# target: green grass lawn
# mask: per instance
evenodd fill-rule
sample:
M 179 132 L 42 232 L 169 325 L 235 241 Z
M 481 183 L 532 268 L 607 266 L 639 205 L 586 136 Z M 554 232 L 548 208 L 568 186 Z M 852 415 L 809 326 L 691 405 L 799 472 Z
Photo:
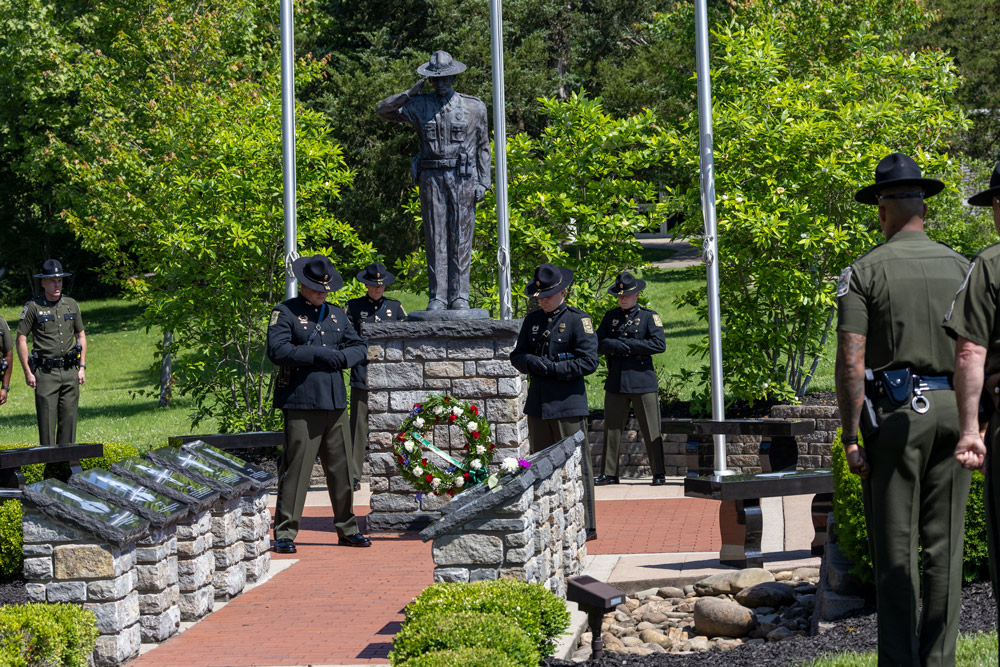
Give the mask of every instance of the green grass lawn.
M 987 665 L 996 665 L 998 656 L 997 637 L 996 631 L 988 633 L 964 634 L 960 636 L 957 644 L 956 661 L 957 667 L 977 667 Z M 801 667 L 874 667 L 877 663 L 877 657 L 875 653 L 863 653 L 847 652 L 831 656 L 826 656 L 806 663 Z

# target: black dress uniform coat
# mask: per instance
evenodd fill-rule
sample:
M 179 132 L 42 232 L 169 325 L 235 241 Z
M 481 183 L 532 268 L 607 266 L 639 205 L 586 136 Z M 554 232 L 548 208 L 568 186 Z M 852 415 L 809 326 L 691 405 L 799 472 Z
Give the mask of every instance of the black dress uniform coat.
M 658 391 L 658 382 L 651 355 L 663 352 L 666 346 L 664 332 L 658 315 L 653 310 L 637 305 L 627 312 L 618 307 L 606 313 L 597 331 L 599 353 L 607 356 L 608 372 L 604 389 L 609 392 L 627 394 L 642 394 Z
M 315 307 L 299 295 L 273 307 L 268 329 L 267 356 L 275 365 L 283 367 L 275 388 L 274 405 L 282 409 L 313 410 L 328 410 L 345 409 L 347 405 L 342 369 L 356 366 L 367 358 L 367 345 L 357 333 L 340 307 L 327 303 L 320 328 L 309 345 L 308 340 L 316 328 L 322 307 Z
M 404 319 L 406 314 L 399 301 L 383 297 L 375 302 L 367 296 L 349 300 L 346 305 L 347 315 L 356 332 L 360 336 L 363 323 L 371 323 L 383 321 L 400 321 Z M 367 389 L 367 360 L 351 368 L 350 386 L 354 388 Z
M 563 303 L 550 314 L 540 309 L 528 314 L 523 321 L 516 344 L 510 356 L 511 364 L 520 371 L 529 375 L 530 381 L 524 414 L 543 419 L 556 419 L 568 417 L 584 417 L 589 414 L 584 377 L 595 371 L 598 365 L 597 341 L 589 315 L 583 311 Z

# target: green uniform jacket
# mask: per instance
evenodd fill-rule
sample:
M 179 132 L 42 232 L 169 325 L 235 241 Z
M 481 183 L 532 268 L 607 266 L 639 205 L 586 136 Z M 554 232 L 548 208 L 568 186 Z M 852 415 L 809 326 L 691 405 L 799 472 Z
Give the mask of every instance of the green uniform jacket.
M 931 241 L 923 231 L 902 231 L 861 257 L 842 273 L 837 292 L 838 314 L 838 330 L 866 336 L 865 366 L 877 370 L 909 368 L 915 373 L 928 376 L 952 375 L 954 371 L 955 342 L 940 324 L 968 267 L 968 260 L 948 246 Z
M 950 335 L 963 337 L 987 349 L 985 373 L 991 375 L 1000 371 L 1000 322 L 997 318 L 997 306 L 1000 301 L 1000 244 L 995 244 L 983 250 L 972 260 L 965 279 L 955 296 L 954 302 L 944 318 L 944 328 Z
M 662 324 L 656 311 L 637 305 L 627 312 L 618 307 L 606 313 L 597 331 L 599 353 L 606 355 L 608 367 L 605 390 L 614 393 L 639 394 L 658 391 L 657 375 L 652 362 L 652 355 L 663 352 L 666 347 Z
M 523 321 L 516 344 L 510 355 L 511 364 L 520 371 L 528 374 L 530 382 L 523 414 L 544 419 L 554 419 L 585 416 L 589 413 L 584 376 L 594 372 L 598 365 L 597 340 L 591 320 L 585 312 L 564 303 L 550 314 L 540 309 L 528 314 Z
M 361 336 L 362 324 L 366 322 L 370 323 L 386 321 L 401 321 L 405 319 L 406 313 L 399 301 L 385 298 L 375 301 L 366 296 L 349 300 L 346 305 L 347 315 L 357 334 Z M 351 368 L 350 386 L 362 389 L 367 389 L 367 357 L 363 362 Z
M 281 409 L 316 410 L 334 410 L 347 408 L 342 369 L 354 367 L 367 357 L 366 342 L 357 334 L 341 307 L 327 303 L 320 330 L 307 345 L 309 339 L 316 327 L 322 308 L 314 306 L 300 295 L 274 306 L 269 323 L 266 349 L 268 358 L 276 365 L 283 367 L 275 386 L 274 405 Z
M 1 362 L 8 352 L 13 350 L 15 343 L 7 322 L 0 316 L 0 360 Z
M 54 303 L 48 302 L 43 295 L 27 301 L 21 313 L 17 331 L 18 335 L 32 335 L 32 351 L 45 358 L 59 358 L 70 352 L 76 343 L 76 334 L 85 330 L 79 306 L 74 299 L 64 296 Z

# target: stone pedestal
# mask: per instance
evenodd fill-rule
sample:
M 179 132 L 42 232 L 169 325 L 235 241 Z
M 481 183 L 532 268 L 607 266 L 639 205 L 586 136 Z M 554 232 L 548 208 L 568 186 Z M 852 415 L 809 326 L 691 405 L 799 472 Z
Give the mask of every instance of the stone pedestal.
M 164 641 L 179 631 L 180 619 L 176 526 L 172 526 L 159 530 L 155 530 L 137 543 L 136 552 L 137 589 L 140 615 L 139 619 L 141 640 L 147 643 L 156 643 Z
M 393 440 L 412 405 L 435 393 L 445 393 L 478 406 L 491 426 L 496 446 L 494 462 L 509 456 L 524 456 L 528 450 L 526 418 L 521 413 L 528 385 L 508 360 L 520 327 L 520 321 L 471 320 L 467 321 L 412 322 L 364 324 L 363 335 L 369 340 L 369 426 L 368 457 L 371 491 L 371 512 L 367 518 L 367 529 L 375 531 L 418 530 L 441 516 L 441 509 L 449 499 L 428 494 L 418 500 L 415 491 L 399 476 L 392 453 Z M 465 438 L 457 430 L 438 426 L 430 436 L 433 444 L 458 460 L 464 459 Z
M 211 533 L 213 539 L 211 553 L 214 559 L 214 571 L 212 582 L 217 600 L 228 601 L 241 593 L 246 585 L 246 568 L 244 562 L 244 545 L 240 532 L 240 526 L 243 513 L 243 497 L 236 497 L 226 500 L 220 500 L 211 510 Z
M 465 582 L 489 579 L 508 578 L 541 583 L 558 595 L 565 598 L 567 578 L 580 573 L 586 554 L 581 466 L 583 433 L 578 433 L 530 457 L 531 467 L 522 474 L 501 480 L 500 488 L 491 490 L 484 485 L 460 494 L 443 510 L 443 517 L 422 531 L 421 538 L 425 541 L 433 539 L 434 582 Z
M 176 529 L 179 606 L 181 621 L 197 621 L 214 610 L 215 590 L 213 586 L 213 576 L 215 572 L 215 560 L 211 550 L 213 543 L 213 536 L 211 531 L 212 519 L 210 510 L 189 514 L 185 520 L 179 523 Z
M 258 581 L 268 572 L 271 560 L 270 543 L 270 525 L 271 517 L 267 505 L 268 489 L 262 489 L 255 493 L 242 497 L 241 513 L 239 532 L 244 548 L 244 562 L 247 582 L 252 583 Z
M 140 646 L 139 595 L 136 590 L 137 580 L 135 543 L 111 544 L 26 505 L 24 509 L 23 534 L 24 573 L 29 602 L 67 602 L 79 604 L 96 614 L 99 635 L 93 655 L 93 663 L 98 666 L 121 664 L 138 655 Z

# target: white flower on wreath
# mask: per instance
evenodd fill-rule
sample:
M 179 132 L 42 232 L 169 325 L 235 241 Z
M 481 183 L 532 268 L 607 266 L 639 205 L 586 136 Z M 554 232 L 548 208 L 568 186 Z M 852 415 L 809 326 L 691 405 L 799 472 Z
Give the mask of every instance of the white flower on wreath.
M 438 487 L 441 483 L 441 479 L 435 477 L 431 480 L 430 484 L 432 488 L 437 489 Z
M 424 427 L 425 421 L 422 417 L 416 417 L 414 421 L 414 424 L 415 428 L 420 429 Z
M 481 469 L 482 465 L 481 461 L 477 459 L 473 459 L 470 464 L 470 467 L 476 470 L 477 470 Z
M 460 488 L 464 486 L 464 478 L 460 476 L 455 478 L 453 483 L 455 487 L 456 488 Z
M 463 413 L 463 409 L 460 407 L 456 406 L 454 407 L 453 407 L 451 411 L 453 415 L 457 416 L 461 416 Z
M 476 454 L 481 455 L 485 453 L 486 451 L 485 447 L 481 445 L 477 445 L 476 448 Z
M 467 426 L 467 430 L 471 433 L 479 430 L 478 425 L 475 421 L 470 421 Z
M 436 415 L 441 415 L 443 412 L 443 408 L 440 404 L 434 408 L 433 413 Z
M 408 440 L 404 442 L 404 449 L 408 452 L 412 452 L 415 446 L 415 444 L 412 440 Z
M 414 467 L 412 471 L 414 475 L 418 476 L 422 475 L 424 471 L 421 467 L 417 466 L 415 467 Z
M 519 463 L 515 457 L 506 457 L 501 464 L 501 468 L 504 472 L 509 473 L 513 473 L 517 471 Z

